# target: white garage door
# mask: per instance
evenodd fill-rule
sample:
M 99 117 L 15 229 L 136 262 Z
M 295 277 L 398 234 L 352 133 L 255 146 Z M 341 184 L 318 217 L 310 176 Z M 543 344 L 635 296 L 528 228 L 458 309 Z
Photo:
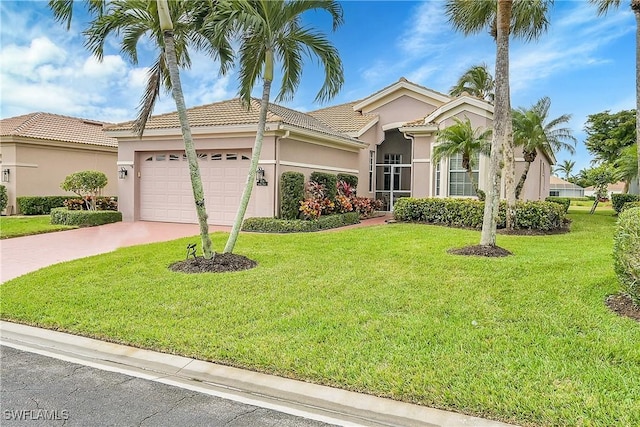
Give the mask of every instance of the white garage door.
M 185 152 L 158 152 L 143 155 L 141 159 L 140 196 L 140 219 L 150 221 L 197 223 L 197 217 Z M 205 195 L 205 202 L 210 224 L 221 225 L 232 225 L 246 179 L 250 164 L 250 150 L 232 151 L 219 151 L 198 151 L 199 164 Z M 245 217 L 253 216 L 253 196 Z

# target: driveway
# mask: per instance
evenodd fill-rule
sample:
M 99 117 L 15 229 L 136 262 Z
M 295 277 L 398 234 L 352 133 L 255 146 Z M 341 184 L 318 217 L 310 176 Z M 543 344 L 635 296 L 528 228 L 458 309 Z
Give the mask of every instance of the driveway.
M 0 277 L 0 283 L 53 264 L 108 252 L 124 247 L 171 240 L 184 237 L 199 235 L 199 228 L 197 224 L 187 224 L 152 222 L 119 222 L 100 226 L 83 228 L 57 232 L 0 240 L 0 258 L 1 262 Z M 231 227 L 215 226 L 210 226 L 209 231 L 229 231 Z

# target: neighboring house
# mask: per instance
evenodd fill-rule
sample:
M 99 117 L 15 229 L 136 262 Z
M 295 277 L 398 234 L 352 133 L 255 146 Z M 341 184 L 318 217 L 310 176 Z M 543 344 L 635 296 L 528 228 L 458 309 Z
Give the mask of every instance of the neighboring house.
M 107 195 L 117 195 L 117 141 L 103 133 L 103 127 L 106 123 L 59 115 L 39 112 L 0 120 L 0 165 L 2 180 L 1 184 L 7 186 L 8 196 L 7 214 L 18 213 L 16 198 L 24 196 L 74 195 L 64 191 L 59 186 L 68 174 L 83 170 L 96 170 L 104 172 L 108 176 L 109 183 L 103 193 Z
M 454 98 L 403 79 L 361 100 L 304 113 L 270 103 L 260 163 L 267 185 L 254 186 L 247 216 L 277 216 L 279 212 L 279 178 L 284 171 L 300 171 L 308 178 L 312 171 L 353 174 L 359 176 L 358 195 L 383 200 L 385 210 L 391 210 L 399 197 L 473 197 L 472 188 L 458 156 L 433 164 L 431 160 L 438 130 L 453 123 L 453 118 L 469 117 L 475 128 L 492 126 L 493 106 L 479 99 L 466 95 Z M 141 220 L 183 222 L 197 222 L 177 112 L 151 117 L 141 140 L 132 131 L 132 121 L 107 128 L 106 133 L 119 141 L 118 167 L 127 168 L 128 176 L 119 182 L 119 205 L 125 221 Z M 250 112 L 243 108 L 237 98 L 189 109 L 188 115 L 199 159 L 210 224 L 232 224 L 247 174 L 258 121 L 259 102 L 254 100 Z M 549 175 L 553 159 L 541 152 L 531 168 L 523 193 L 526 199 L 542 199 L 549 194 Z M 481 157 L 476 172 L 481 189 L 488 183 L 488 158 Z M 516 157 L 518 175 L 525 168 L 521 152 Z
M 586 192 L 584 188 L 570 182 L 561 179 L 555 176 L 550 176 L 550 191 L 548 195 L 558 197 L 584 197 Z
M 609 184 L 607 188 L 608 193 L 607 198 L 610 199 L 612 194 L 621 194 L 625 192 L 625 182 L 621 181 L 620 182 Z M 595 187 L 591 186 L 584 189 L 584 195 L 588 197 L 594 197 L 596 192 Z

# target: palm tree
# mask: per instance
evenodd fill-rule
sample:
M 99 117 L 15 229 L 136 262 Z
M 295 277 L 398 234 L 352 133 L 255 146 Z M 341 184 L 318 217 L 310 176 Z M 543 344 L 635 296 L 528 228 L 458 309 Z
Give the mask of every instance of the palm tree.
M 455 124 L 448 127 L 438 132 L 437 140 L 439 144 L 435 146 L 433 153 L 433 161 L 438 162 L 443 158 L 459 154 L 462 156 L 462 165 L 467 173 L 476 195 L 482 200 L 484 196 L 479 189 L 473 173 L 474 160 L 481 154 L 487 155 L 490 153 L 491 137 L 492 129 L 473 129 L 470 119 L 466 117 L 464 121 L 454 117 Z
M 179 68 L 191 65 L 188 50 L 189 44 L 197 49 L 204 50 L 211 56 L 219 58 L 224 72 L 231 58 L 231 48 L 224 35 L 206 36 L 201 30 L 205 18 L 211 15 L 213 4 L 210 0 L 177 0 L 169 3 L 165 0 L 150 1 L 144 0 L 113 0 L 93 19 L 84 33 L 87 37 L 86 46 L 100 61 L 103 57 L 105 44 L 110 34 L 122 35 L 121 52 L 137 65 L 138 60 L 137 46 L 143 40 L 151 40 L 157 48 L 158 56 L 149 73 L 149 78 L 134 128 L 141 137 L 147 119 L 151 114 L 156 100 L 162 87 L 171 90 L 179 116 L 200 230 L 204 258 L 211 259 L 215 256 L 208 231 L 207 219 L 202 182 L 186 110 L 179 74 Z
M 301 17 L 306 11 L 323 10 L 331 15 L 334 31 L 342 22 L 342 6 L 335 0 L 294 0 L 288 1 L 242 0 L 232 0 L 227 11 L 218 16 L 220 20 L 213 23 L 211 31 L 216 32 L 218 27 L 235 29 L 240 34 L 239 63 L 240 85 L 240 97 L 249 109 L 251 104 L 251 92 L 260 77 L 263 84 L 258 127 L 252 154 L 250 169 L 232 230 L 225 246 L 224 252 L 229 253 L 233 251 L 252 191 L 261 150 L 271 89 L 276 61 L 281 62 L 281 88 L 275 100 L 286 100 L 292 97 L 300 83 L 304 55 L 318 58 L 322 64 L 325 72 L 324 82 L 316 97 L 315 101 L 325 101 L 336 95 L 344 82 L 342 63 L 337 50 L 323 34 L 301 25 Z
M 569 181 L 572 175 L 572 172 L 575 166 L 575 161 L 569 160 L 564 160 L 563 162 L 555 166 L 554 172 L 564 174 L 565 181 Z
M 614 170 L 613 174 L 616 181 L 624 181 L 625 183 L 624 193 L 628 193 L 631 181 L 639 176 L 638 150 L 635 144 L 626 147 L 622 150 L 619 158 L 614 163 Z
M 640 171 L 640 0 L 630 0 L 630 6 L 634 14 L 636 21 L 636 113 L 636 147 L 637 151 L 636 155 L 637 159 L 637 166 Z M 592 3 L 597 5 L 599 15 L 604 15 L 611 9 L 620 7 L 621 0 L 588 0 Z M 637 175 L 639 189 L 640 187 L 640 174 Z
M 489 170 L 490 182 L 487 193 L 480 244 L 495 247 L 501 175 L 500 161 L 504 158 L 507 204 L 507 227 L 512 227 L 515 214 L 515 164 L 510 99 L 509 76 L 509 41 L 511 34 L 529 41 L 537 38 L 548 28 L 547 12 L 552 0 L 505 0 L 487 1 L 465 0 L 446 0 L 446 14 L 455 29 L 469 35 L 487 29 L 496 42 L 495 91 L 494 128 Z
M 513 111 L 514 145 L 523 147 L 523 154 L 525 162 L 525 167 L 516 188 L 516 198 L 520 198 L 531 164 L 535 161 L 538 151 L 552 154 L 565 148 L 571 154 L 575 153 L 575 147 L 563 141 L 572 141 L 575 145 L 577 141 L 570 128 L 560 128 L 559 125 L 570 122 L 571 117 L 568 113 L 553 119 L 548 118 L 551 101 L 549 97 L 543 97 L 528 109 L 521 107 Z
M 488 102 L 493 103 L 495 96 L 494 92 L 495 82 L 486 64 L 482 64 L 473 66 L 466 70 L 458 80 L 455 86 L 450 89 L 450 95 L 454 96 L 458 96 L 465 92 L 471 95 L 485 100 Z

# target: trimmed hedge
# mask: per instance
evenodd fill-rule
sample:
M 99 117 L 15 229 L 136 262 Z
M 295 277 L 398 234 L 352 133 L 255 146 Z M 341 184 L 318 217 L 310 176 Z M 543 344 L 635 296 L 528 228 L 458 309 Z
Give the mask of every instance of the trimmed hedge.
M 449 226 L 481 229 L 483 220 L 484 202 L 472 199 L 436 198 L 401 198 L 394 204 L 394 218 L 399 221 L 416 222 L 424 222 Z M 551 202 L 537 201 L 533 202 L 517 202 L 514 229 L 523 229 L 547 231 L 559 229 L 564 226 L 565 216 L 564 206 Z M 506 202 L 500 202 L 497 228 L 506 228 Z
M 358 182 L 358 176 L 347 174 L 346 174 L 341 173 L 337 174 L 337 181 L 343 181 L 350 185 L 353 189 L 357 188 Z
M 637 202 L 628 202 L 624 204 L 621 210 L 622 213 L 628 209 L 630 209 L 640 207 L 640 201 L 635 201 Z
M 2 211 L 7 207 L 8 197 L 7 190 L 5 186 L 4 185 L 0 185 L 0 211 Z
M 280 185 L 280 215 L 282 219 L 292 220 L 298 218 L 300 213 L 299 209 L 301 200 L 304 200 L 304 184 L 305 178 L 303 173 L 289 171 L 282 173 Z
M 613 257 L 614 255 L 614 269 L 623 288 L 623 291 L 628 294 L 636 305 L 640 306 L 640 208 L 631 208 L 620 213 L 614 238 Z
M 570 198 L 560 197 L 550 196 L 545 199 L 545 201 L 550 202 L 557 203 L 563 206 L 565 210 L 565 213 L 567 213 L 569 209 L 571 203 L 571 199 Z
M 336 197 L 337 193 L 337 175 L 333 174 L 321 172 L 312 172 L 309 180 L 325 186 L 325 197 L 331 201 L 334 201 Z
M 20 213 L 24 215 L 45 215 L 50 214 L 51 210 L 55 208 L 63 207 L 65 200 L 69 198 L 69 196 L 23 196 L 17 198 L 17 204 Z
M 242 230 L 245 231 L 269 233 L 284 233 L 307 232 L 313 232 L 345 226 L 360 223 L 358 212 L 349 212 L 342 214 L 335 214 L 322 216 L 316 220 L 286 220 L 282 219 L 261 217 L 247 218 L 243 223 Z
M 122 221 L 122 213 L 117 211 L 112 211 L 108 210 L 102 211 L 76 210 L 69 210 L 63 207 L 64 208 L 55 208 L 51 210 L 51 224 L 56 224 L 85 227 L 94 226 Z
M 619 214 L 621 211 L 625 203 L 629 202 L 633 202 L 640 201 L 640 196 L 633 194 L 612 194 L 611 197 L 612 202 L 612 206 L 615 212 Z

